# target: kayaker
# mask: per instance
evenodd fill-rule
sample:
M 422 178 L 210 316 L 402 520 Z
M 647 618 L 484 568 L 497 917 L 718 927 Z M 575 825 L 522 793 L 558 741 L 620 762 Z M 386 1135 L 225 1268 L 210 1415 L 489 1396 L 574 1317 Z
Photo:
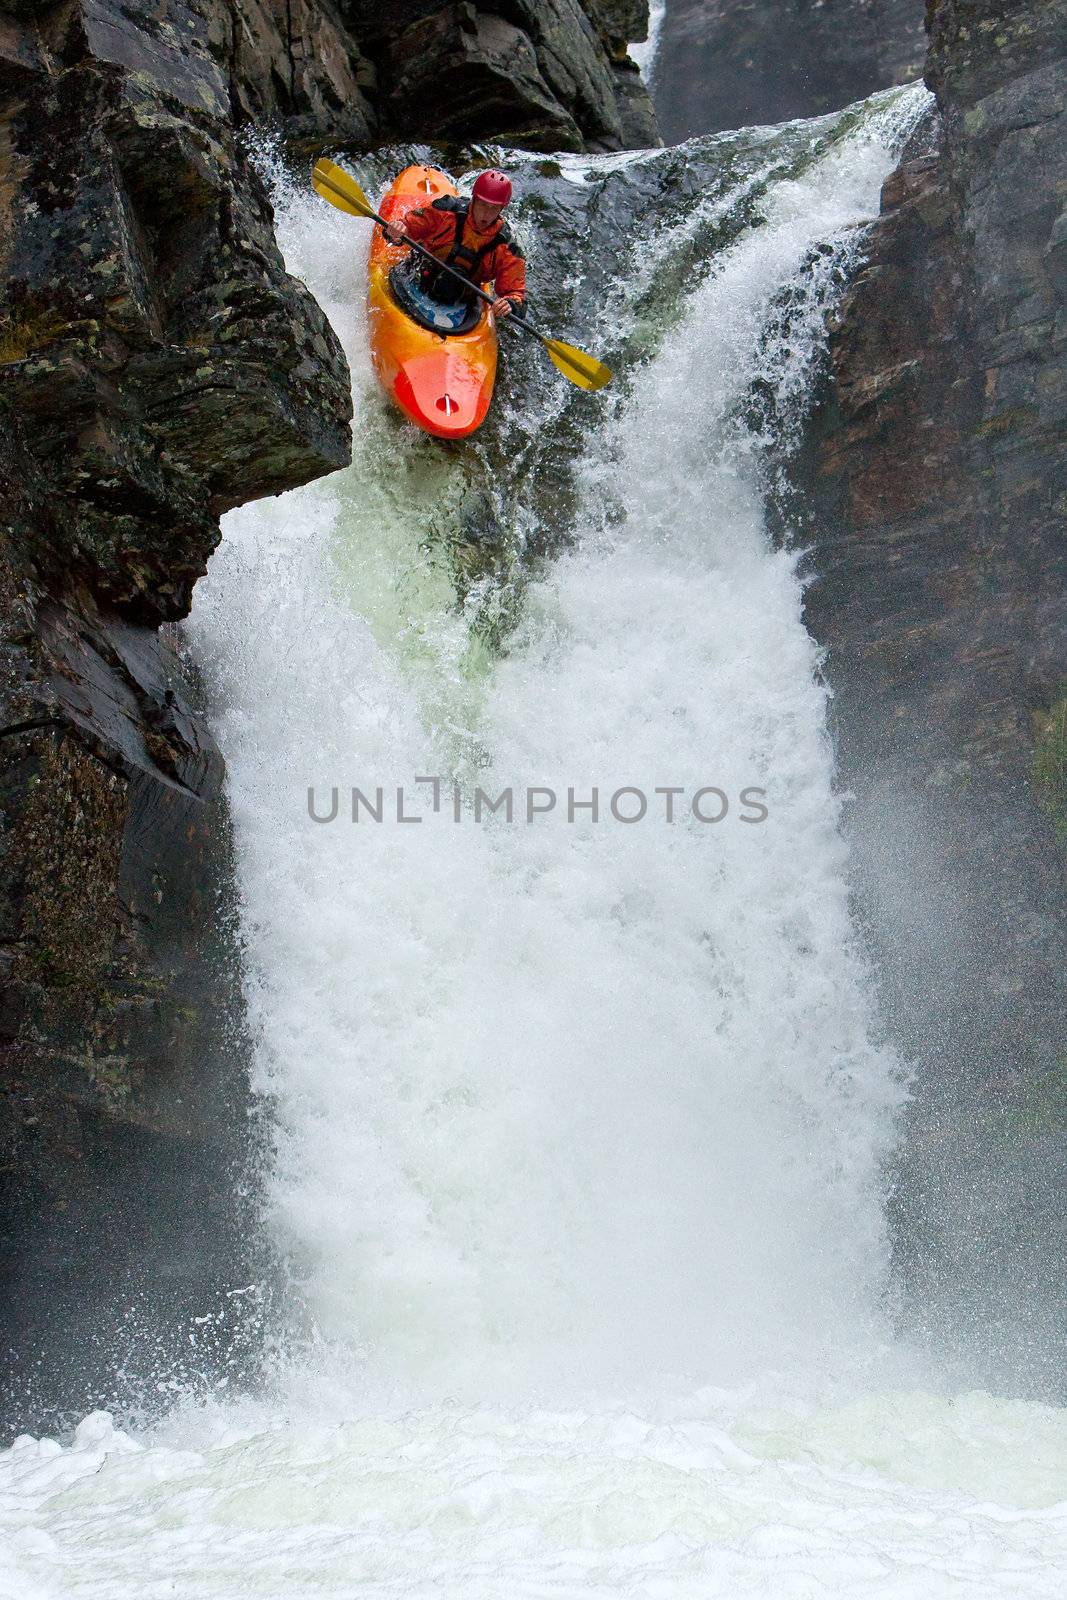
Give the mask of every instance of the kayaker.
M 385 236 L 393 245 L 414 242 L 422 245 L 439 259 L 476 283 L 493 283 L 496 298 L 491 309 L 500 318 L 522 309 L 526 295 L 525 262 L 522 251 L 501 216 L 512 195 L 512 184 L 505 174 L 496 169 L 482 172 L 475 181 L 470 201 L 461 196 L 440 196 L 431 206 L 414 208 L 406 216 L 404 229 L 385 228 Z M 415 278 L 424 292 L 443 303 L 456 303 L 464 293 L 455 279 L 435 268 L 422 257 Z

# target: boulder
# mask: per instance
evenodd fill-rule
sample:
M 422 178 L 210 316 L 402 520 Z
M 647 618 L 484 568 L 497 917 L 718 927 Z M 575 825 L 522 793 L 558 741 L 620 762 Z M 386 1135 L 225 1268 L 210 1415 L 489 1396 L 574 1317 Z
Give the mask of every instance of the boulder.
M 291 149 L 316 152 L 326 145 L 346 144 L 365 147 L 375 142 L 377 119 L 372 103 L 376 86 L 375 70 L 341 16 L 339 8 L 328 0 L 234 0 L 230 6 L 217 5 L 221 17 L 230 12 L 231 48 L 231 77 L 238 120 L 279 128 Z
M 526 32 L 498 15 L 483 13 L 464 0 L 411 24 L 389 48 L 390 122 L 402 136 L 416 137 L 429 119 L 441 140 L 497 138 L 531 148 L 581 150 L 584 141 L 577 123 L 555 96 L 542 72 L 534 45 Z

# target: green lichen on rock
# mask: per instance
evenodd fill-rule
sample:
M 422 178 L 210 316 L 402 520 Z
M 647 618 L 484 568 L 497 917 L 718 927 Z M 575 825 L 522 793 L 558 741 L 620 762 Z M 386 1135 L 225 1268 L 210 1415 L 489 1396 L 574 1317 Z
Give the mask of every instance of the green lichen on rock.
M 996 438 L 1030 426 L 1034 420 L 1034 414 L 1031 408 L 1016 407 L 1002 412 L 981 423 L 976 430 L 976 436 L 983 439 Z
M 15 363 L 54 342 L 70 330 L 65 318 L 55 310 L 46 309 L 37 315 L 25 314 L 16 314 L 0 319 L 0 366 Z
M 1061 694 L 1046 711 L 1034 713 L 1035 743 L 1032 774 L 1043 802 L 1052 817 L 1057 836 L 1067 849 L 1067 683 L 1063 683 Z

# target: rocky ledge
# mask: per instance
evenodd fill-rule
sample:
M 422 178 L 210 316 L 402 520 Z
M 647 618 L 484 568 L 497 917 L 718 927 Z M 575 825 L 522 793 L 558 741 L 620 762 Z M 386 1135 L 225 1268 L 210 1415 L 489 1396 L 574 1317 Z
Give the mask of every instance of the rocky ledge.
M 278 128 L 290 147 L 311 150 L 329 144 L 363 148 L 396 140 L 424 139 L 438 145 L 491 139 L 536 150 L 608 150 L 657 144 L 659 136 L 650 98 L 627 52 L 628 43 L 647 37 L 648 0 L 491 0 L 491 4 L 441 4 L 439 0 L 200 0 L 219 38 L 227 41 L 235 96 L 242 116 Z

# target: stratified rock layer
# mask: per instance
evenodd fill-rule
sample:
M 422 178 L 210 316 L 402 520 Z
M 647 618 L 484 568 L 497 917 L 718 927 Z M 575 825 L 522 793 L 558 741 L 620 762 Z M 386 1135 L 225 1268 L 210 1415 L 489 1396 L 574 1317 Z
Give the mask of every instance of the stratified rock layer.
M 868 257 L 833 340 L 834 393 L 818 419 L 816 581 L 809 594 L 809 621 L 829 652 L 843 781 L 857 795 L 851 812 L 859 896 L 880 961 L 888 1023 L 919 1066 L 896 1208 L 912 1317 L 940 1344 L 965 1333 L 988 1352 L 990 1381 L 1001 1381 L 993 1351 L 1036 1387 L 1051 1385 L 1063 1356 L 1067 1073 L 1062 1021 L 1067 992 L 1067 746 L 1061 724 L 1067 685 L 1067 317 L 1064 243 L 1067 236 L 1067 5 L 1058 0 L 1012 6 L 940 0 L 930 6 L 930 76 L 943 123 L 888 181 Z

